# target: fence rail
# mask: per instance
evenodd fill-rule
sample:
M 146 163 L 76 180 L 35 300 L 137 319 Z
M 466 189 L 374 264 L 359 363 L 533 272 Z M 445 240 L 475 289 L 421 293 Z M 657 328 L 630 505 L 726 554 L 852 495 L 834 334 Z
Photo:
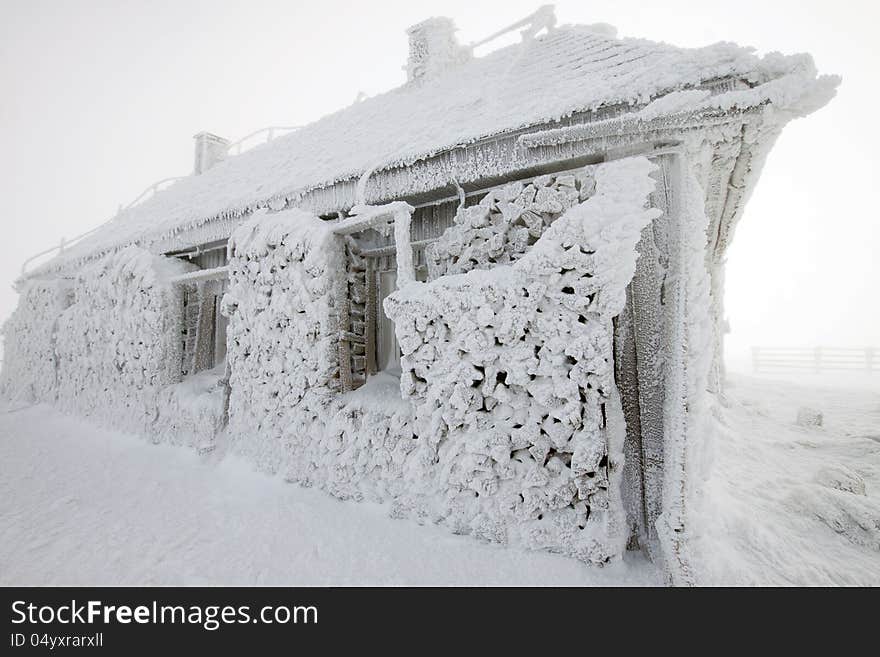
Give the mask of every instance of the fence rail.
M 880 350 L 874 347 L 852 348 L 819 347 L 811 348 L 767 347 L 752 347 L 752 363 L 754 372 L 770 372 L 786 370 L 792 371 L 817 372 L 836 370 L 841 371 L 866 371 L 870 373 L 880 370 Z

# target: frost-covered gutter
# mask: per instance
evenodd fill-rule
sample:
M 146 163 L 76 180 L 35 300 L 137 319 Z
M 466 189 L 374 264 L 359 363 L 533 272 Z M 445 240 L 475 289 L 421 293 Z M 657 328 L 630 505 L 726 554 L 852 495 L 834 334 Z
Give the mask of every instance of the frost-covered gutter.
M 622 137 L 664 130 L 686 130 L 731 122 L 750 113 L 755 113 L 755 108 L 740 110 L 734 114 L 720 110 L 699 110 L 682 112 L 671 115 L 645 120 L 640 117 L 638 112 L 590 124 L 583 124 L 549 129 L 526 133 L 517 137 L 517 143 L 524 148 L 533 148 L 562 145 L 581 141 L 596 140 L 611 137 Z
M 667 129 L 684 130 L 730 122 L 734 118 L 757 113 L 771 106 L 781 112 L 799 116 L 825 104 L 834 93 L 840 79 L 835 76 L 821 76 L 818 80 L 806 79 L 803 74 L 790 74 L 751 89 L 730 91 L 713 97 L 709 91 L 696 89 L 673 92 L 659 97 L 636 111 L 606 120 L 532 132 L 519 136 L 518 143 L 527 148 L 558 145 L 578 141 L 614 136 L 621 136 Z

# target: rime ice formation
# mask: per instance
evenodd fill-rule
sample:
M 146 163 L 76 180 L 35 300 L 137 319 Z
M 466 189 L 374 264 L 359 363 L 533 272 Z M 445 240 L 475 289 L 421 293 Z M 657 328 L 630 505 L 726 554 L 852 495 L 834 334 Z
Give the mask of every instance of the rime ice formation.
M 463 273 L 476 268 L 485 269 L 512 262 L 522 257 L 541 236 L 545 228 L 565 211 L 590 197 L 595 190 L 595 181 L 590 171 L 584 170 L 559 176 L 545 176 L 527 184 L 516 182 L 489 192 L 476 206 L 465 208 L 454 217 L 454 226 L 428 247 L 426 256 L 429 275 L 432 279 L 445 275 Z
M 310 392 L 327 391 L 333 388 L 337 373 L 336 338 L 337 327 L 334 298 L 338 267 L 342 255 L 341 246 L 335 242 L 329 225 L 304 212 L 294 210 L 270 215 L 259 213 L 235 232 L 230 241 L 230 287 L 223 300 L 223 308 L 230 318 L 227 356 L 231 370 L 230 429 L 241 443 L 240 449 L 265 468 L 276 471 L 287 458 L 286 441 L 308 440 L 309 435 L 320 435 L 306 426 L 302 428 L 302 435 L 292 435 L 288 412 L 299 407 Z
M 447 233 L 460 257 L 449 256 L 458 265 L 472 254 L 511 258 L 504 242 L 481 234 L 479 226 L 488 225 L 492 207 L 500 202 L 506 212 L 495 214 L 496 225 L 511 226 L 522 220 L 535 233 L 543 221 L 533 200 L 537 197 L 548 215 L 561 214 L 515 264 L 440 277 L 429 283 L 409 283 L 384 302 L 396 326 L 403 354 L 402 393 L 414 401 L 417 433 L 432 442 L 448 478 L 452 508 L 482 537 L 505 541 L 513 526 L 527 546 L 550 548 L 600 563 L 620 552 L 623 520 L 619 497 L 620 460 L 609 460 L 606 419 L 613 390 L 612 318 L 622 310 L 626 288 L 635 270 L 635 247 L 642 229 L 660 212 L 644 208 L 654 183 L 649 175 L 653 166 L 643 158 L 600 165 L 595 171 L 596 194 L 579 203 L 574 175 L 548 186 L 539 184 L 490 193 L 481 205 L 461 211 L 458 225 Z M 521 239 L 506 244 L 527 245 L 529 228 L 516 228 Z
M 62 312 L 70 305 L 72 296 L 71 286 L 65 281 L 52 280 L 48 281 L 35 280 L 26 283 L 20 291 L 20 300 L 16 310 L 3 326 L 5 356 L 0 384 L 0 391 L 5 398 L 49 402 L 54 401 L 58 375 L 57 360 L 55 349 L 55 327 Z
M 551 223 L 526 254 L 511 266 L 440 277 L 428 284 L 410 281 L 386 302 L 404 352 L 401 388 L 408 403 L 381 404 L 372 393 L 388 393 L 386 385 L 339 397 L 337 373 L 337 281 L 343 244 L 327 223 L 299 211 L 255 215 L 231 239 L 230 286 L 223 305 L 230 318 L 228 358 L 231 370 L 230 427 L 234 448 L 267 469 L 304 484 L 324 487 L 337 496 L 395 502 L 395 515 L 411 515 L 494 541 L 547 548 L 601 564 L 622 551 L 623 511 L 618 498 L 620 460 L 609 461 L 605 406 L 613 399 L 612 319 L 619 311 L 635 267 L 635 246 L 642 228 L 660 212 L 645 208 L 653 166 L 644 157 L 602 165 L 546 186 L 532 185 L 533 196 L 545 197 Z M 579 175 L 595 193 L 581 203 L 575 184 Z M 461 222 L 476 214 L 470 207 L 461 211 Z M 508 187 L 486 197 L 511 195 Z M 554 197 L 563 192 L 568 209 Z M 533 202 L 523 212 L 536 212 Z
M 81 271 L 75 280 L 74 301 L 60 316 L 55 336 L 55 349 L 58 360 L 57 401 L 62 408 L 84 415 L 95 415 L 113 425 L 140 432 L 150 432 L 157 413 L 158 398 L 163 388 L 179 380 L 180 345 L 174 330 L 180 322 L 179 309 L 174 291 L 166 278 L 189 269 L 184 263 L 157 256 L 136 248 L 129 248 L 99 261 Z
M 759 58 L 751 49 L 724 42 L 693 50 L 641 39 L 621 38 L 594 26 L 564 25 L 519 45 L 510 46 L 451 68 L 426 84 L 408 85 L 364 100 L 264 146 L 224 161 L 202 175 L 187 178 L 131 210 L 82 243 L 68 249 L 48 267 L 53 269 L 132 242 L 170 249 L 190 246 L 181 231 L 203 230 L 213 235 L 232 232 L 223 222 L 239 223 L 258 207 L 299 206 L 321 214 L 355 203 L 352 182 L 350 194 L 339 189 L 328 199 L 320 191 L 345 181 L 356 181 L 365 170 L 407 166 L 432 155 L 502 133 L 564 120 L 579 112 L 594 112 L 597 118 L 614 118 L 616 123 L 634 116 L 647 104 L 667 94 L 702 85 L 714 94 L 693 108 L 693 113 L 771 107 L 801 116 L 828 102 L 839 79 L 833 76 L 818 76 L 809 55 L 784 56 L 775 52 Z M 404 197 L 413 190 L 399 187 L 396 180 L 372 176 L 368 201 Z M 421 184 L 427 185 L 478 179 L 481 172 L 435 167 Z M 503 154 L 491 167 L 501 171 L 514 154 Z M 743 80 L 743 85 L 719 84 L 728 80 Z
M 179 389 L 191 384 L 176 384 L 180 374 L 180 341 L 176 333 L 180 320 L 179 298 L 168 279 L 191 270 L 193 266 L 132 247 L 101 259 L 80 271 L 74 281 L 29 283 L 23 292 L 23 302 L 4 327 L 9 365 L 4 367 L 2 385 L 4 397 L 53 403 L 73 413 L 95 417 L 106 424 L 156 437 L 164 434 L 169 442 L 180 442 L 180 437 L 212 432 L 202 440 L 212 443 L 220 413 L 215 407 L 213 424 L 206 422 L 206 414 L 195 405 L 174 403 Z M 192 433 L 177 431 L 183 427 L 193 429 Z M 195 413 L 198 417 L 188 421 L 188 415 Z
M 608 26 L 558 26 L 548 7 L 522 22 L 524 41 L 480 58 L 455 42 L 452 21 L 437 19 L 411 31 L 411 80 L 399 88 L 362 101 L 261 147 L 225 159 L 136 205 L 20 280 L 21 305 L 4 327 L 7 355 L 0 383 L 2 395 L 43 401 L 168 442 L 206 450 L 225 445 L 265 470 L 343 498 L 389 503 L 392 513 L 494 541 L 559 552 L 602 564 L 630 549 L 645 549 L 675 583 L 694 582 L 695 507 L 711 464 L 712 398 L 721 389 L 724 264 L 727 248 L 768 152 L 787 122 L 816 110 L 832 97 L 839 78 L 818 75 L 809 55 L 765 55 L 727 43 L 692 50 L 617 36 Z

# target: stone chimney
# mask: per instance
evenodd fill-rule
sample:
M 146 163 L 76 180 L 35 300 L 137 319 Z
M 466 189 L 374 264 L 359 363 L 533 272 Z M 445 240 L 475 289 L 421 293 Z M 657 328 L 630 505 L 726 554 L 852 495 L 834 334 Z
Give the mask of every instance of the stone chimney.
M 445 17 L 433 17 L 410 27 L 406 30 L 409 40 L 409 56 L 406 68 L 408 82 L 434 76 L 461 62 L 465 61 L 471 57 L 470 49 L 459 44 L 455 36 L 456 28 L 452 19 Z
M 194 171 L 194 175 L 199 175 L 211 168 L 226 157 L 229 144 L 228 140 L 208 132 L 200 132 L 194 136 L 195 144 Z

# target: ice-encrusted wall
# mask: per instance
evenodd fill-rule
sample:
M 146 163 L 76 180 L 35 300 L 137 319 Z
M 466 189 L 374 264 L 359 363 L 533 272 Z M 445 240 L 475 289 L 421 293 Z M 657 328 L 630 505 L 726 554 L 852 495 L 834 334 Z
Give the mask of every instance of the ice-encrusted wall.
M 83 269 L 75 279 L 74 302 L 59 316 L 55 338 L 55 350 L 57 358 L 57 401 L 62 408 L 80 415 L 94 416 L 104 424 L 149 434 L 159 413 L 159 396 L 162 389 L 179 380 L 181 308 L 180 291 L 169 281 L 173 276 L 187 272 L 191 267 L 183 262 L 154 255 L 138 247 L 129 247 L 106 257 Z
M 674 584 L 693 584 L 691 544 L 693 514 L 700 501 L 700 492 L 712 455 L 712 444 L 715 434 L 710 377 L 714 353 L 713 303 L 710 274 L 706 266 L 705 237 L 708 224 L 704 190 L 684 157 L 677 161 L 679 198 L 673 211 L 678 219 L 669 240 L 670 272 L 664 284 L 667 304 L 664 349 L 666 364 L 664 371 L 664 449 L 662 511 L 656 523 L 662 551 L 659 559 Z
M 618 492 L 622 445 L 610 446 L 608 415 L 619 416 L 613 377 L 613 319 L 623 307 L 625 291 L 635 269 L 635 246 L 645 225 L 660 212 L 645 207 L 654 183 L 649 174 L 655 167 L 643 158 L 613 162 L 595 168 L 596 193 L 580 204 L 574 180 L 537 187 L 573 200 L 569 210 L 547 226 L 539 213 L 533 213 L 536 232 L 543 231 L 534 245 L 514 263 L 441 277 L 427 284 L 409 283 L 385 301 L 386 311 L 394 321 L 403 354 L 401 391 L 414 402 L 416 433 L 433 445 L 451 519 L 485 538 L 563 552 L 588 561 L 602 562 L 622 551 L 622 508 Z M 472 243 L 486 244 L 485 236 L 473 231 L 475 216 L 483 226 L 491 219 L 498 195 L 510 199 L 503 225 L 515 225 L 508 217 L 528 213 L 535 190 L 528 191 L 529 200 L 517 205 L 523 186 L 494 193 L 482 207 L 467 209 L 437 253 L 453 242 L 459 254 L 474 253 Z M 494 258 L 510 257 L 499 243 Z M 470 257 L 463 260 L 477 267 L 486 261 Z
M 309 391 L 327 392 L 336 388 L 338 379 L 337 332 L 334 291 L 343 264 L 343 254 L 327 223 L 305 212 L 293 210 L 274 214 L 258 213 L 234 232 L 230 241 L 229 288 L 222 301 L 222 310 L 230 319 L 227 331 L 227 358 L 231 369 L 230 386 L 229 424 L 237 450 L 246 454 L 264 469 L 277 470 L 290 452 L 286 445 L 291 410 L 299 408 Z
M 332 233 L 333 225 L 305 212 L 293 210 L 270 214 L 259 214 L 240 227 L 231 238 L 229 288 L 223 300 L 223 311 L 229 316 L 227 356 L 231 372 L 228 427 L 231 448 L 264 469 L 306 486 L 319 486 L 337 497 L 383 501 L 403 500 L 411 481 L 406 472 L 417 443 L 410 428 L 410 406 L 401 400 L 396 381 L 375 379 L 367 389 L 341 394 L 338 366 L 339 324 L 337 314 L 338 299 L 345 289 L 344 242 Z
M 213 445 L 214 437 L 223 425 L 223 391 L 218 385 L 217 376 L 192 377 L 180 383 L 181 315 L 181 291 L 170 279 L 195 268 L 183 261 L 157 256 L 137 247 L 130 247 L 103 258 L 82 270 L 74 280 L 33 280 L 23 288 L 17 309 L 4 326 L 5 358 L 0 383 L 0 395 L 7 399 L 53 403 L 69 412 L 90 417 L 102 424 L 144 434 L 155 442 L 165 442 L 202 448 Z
M 89 416 L 101 424 L 141 433 L 153 441 L 180 444 L 201 449 L 210 448 L 225 422 L 223 372 L 208 372 L 180 381 L 182 291 L 171 279 L 196 268 L 184 261 L 157 256 L 137 247 L 130 247 L 107 256 L 84 268 L 75 279 L 33 280 L 24 285 L 17 309 L 4 326 L 5 358 L 0 381 L 0 395 L 6 399 L 52 403 L 69 412 Z
M 454 225 L 437 240 L 426 248 L 426 259 L 431 280 L 443 275 L 463 273 L 475 269 L 484 269 L 518 260 L 536 243 L 548 226 L 564 212 L 575 205 L 588 199 L 595 191 L 594 167 L 585 167 L 575 172 L 558 175 L 545 175 L 528 182 L 515 182 L 489 191 L 476 206 L 461 209 L 454 218 Z
M 643 158 L 601 165 L 576 179 L 549 180 L 542 186 L 569 197 L 568 207 L 550 206 L 560 217 L 541 226 L 541 234 L 512 265 L 439 277 L 427 284 L 410 282 L 386 301 L 405 355 L 403 382 L 381 374 L 353 393 L 341 393 L 338 379 L 339 299 L 344 290 L 343 243 L 329 223 L 297 210 L 255 216 L 232 236 L 229 286 L 222 308 L 230 316 L 228 350 L 231 378 L 229 425 L 232 448 L 268 470 L 302 484 L 318 486 L 339 497 L 391 502 L 393 514 L 444 525 L 454 532 L 570 554 L 589 561 L 603 562 L 622 551 L 622 510 L 618 490 L 623 424 L 618 420 L 615 444 L 609 416 L 619 417 L 613 379 L 612 318 L 619 310 L 634 269 L 639 232 L 657 212 L 646 207 L 653 165 Z M 594 177 L 597 189 L 581 202 L 582 183 Z
M 68 280 L 35 280 L 27 283 L 21 291 L 18 307 L 3 326 L 4 352 L 3 370 L 0 376 L 0 393 L 4 398 L 25 401 L 51 402 L 55 400 L 57 360 L 55 352 L 55 333 L 58 317 L 72 302 L 72 286 Z
M 624 429 L 613 378 L 612 319 L 620 310 L 636 261 L 635 247 L 642 229 L 658 212 L 647 208 L 654 166 L 643 158 L 633 158 L 492 190 L 477 208 L 465 208 L 434 251 L 432 282 L 408 281 L 385 302 L 404 352 L 402 380 L 380 374 L 356 392 L 342 393 L 339 378 L 339 300 L 344 293 L 344 239 L 333 233 L 334 224 L 298 210 L 256 214 L 231 237 L 230 282 L 221 307 L 228 316 L 229 432 L 231 449 L 266 469 L 305 485 L 316 485 L 339 497 L 388 502 L 395 516 L 410 517 L 489 540 L 553 550 L 599 564 L 622 552 L 625 536 L 619 490 Z M 61 287 L 35 289 L 28 299 L 29 327 L 36 321 L 53 326 L 48 343 L 31 352 L 52 355 L 53 384 L 48 390 L 64 409 L 166 441 L 209 447 L 223 423 L 225 392 L 217 383 L 220 372 L 179 382 L 182 316 L 181 291 L 171 280 L 192 267 L 131 247 L 103 259 L 78 274 L 72 299 Z

